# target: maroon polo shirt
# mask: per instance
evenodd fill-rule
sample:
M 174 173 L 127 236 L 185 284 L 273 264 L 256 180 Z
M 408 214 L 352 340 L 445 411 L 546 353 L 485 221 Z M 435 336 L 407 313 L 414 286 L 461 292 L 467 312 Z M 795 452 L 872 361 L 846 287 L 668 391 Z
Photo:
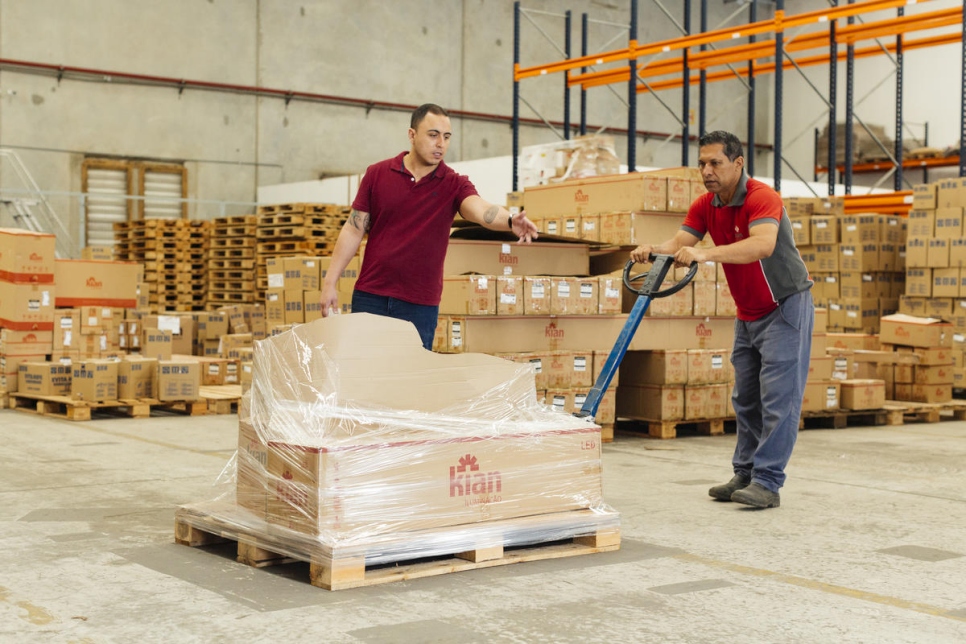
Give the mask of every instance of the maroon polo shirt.
M 355 288 L 372 294 L 396 298 L 415 304 L 434 306 L 440 303 L 443 280 L 443 266 L 453 220 L 465 198 L 479 194 L 469 179 L 459 174 L 441 162 L 433 172 L 417 182 L 403 164 L 404 152 L 393 158 L 374 164 L 367 169 L 352 206 L 355 210 L 370 214 L 370 226 L 359 278 Z

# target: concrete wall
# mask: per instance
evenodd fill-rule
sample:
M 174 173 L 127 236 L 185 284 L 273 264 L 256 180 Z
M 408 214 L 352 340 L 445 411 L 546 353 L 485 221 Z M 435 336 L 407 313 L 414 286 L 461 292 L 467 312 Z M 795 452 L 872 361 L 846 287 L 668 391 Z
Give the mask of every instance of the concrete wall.
M 513 4 L 510 0 L 170 0 L 148 3 L 125 0 L 0 0 L 0 59 L 347 97 L 351 104 L 258 97 L 250 94 L 130 84 L 96 74 L 84 79 L 15 69 L 7 63 L 0 72 L 0 146 L 16 149 L 43 189 L 54 192 L 80 191 L 80 163 L 85 156 L 116 156 L 185 162 L 192 199 L 254 202 L 257 187 L 354 173 L 407 147 L 408 107 L 432 100 L 451 109 L 508 117 L 512 112 Z M 573 11 L 573 52 L 579 53 L 580 13 L 590 16 L 589 47 L 591 52 L 627 47 L 628 2 L 528 0 L 521 25 L 523 66 L 563 59 L 563 20 L 555 14 Z M 907 119 L 930 122 L 936 142 L 949 140 L 958 122 L 958 64 L 938 67 L 951 77 L 940 100 L 923 100 L 931 87 L 926 75 L 907 71 Z M 511 150 L 511 129 L 507 123 L 456 117 L 450 162 L 508 155 Z M 708 85 L 708 129 L 730 129 L 745 137 L 746 95 L 742 82 L 731 80 Z M 521 117 L 557 121 L 563 118 L 563 76 L 554 74 L 521 82 Z M 658 133 L 679 133 L 682 91 L 668 90 L 639 96 L 637 129 Z M 587 121 L 591 127 L 611 132 L 627 128 L 626 84 L 590 90 Z M 804 84 L 786 73 L 785 143 L 821 113 L 821 104 Z M 674 21 L 683 23 L 679 3 L 662 3 L 677 14 L 671 19 L 649 0 L 640 0 L 639 42 L 646 43 L 680 35 Z M 657 136 L 638 142 L 637 164 L 663 167 L 681 165 L 681 142 Z M 758 79 L 758 141 L 768 143 L 772 135 L 772 76 Z M 709 29 L 747 21 L 739 3 L 709 0 Z M 889 126 L 894 102 L 885 87 L 863 105 L 863 119 Z M 790 144 L 785 155 L 808 176 L 812 164 L 811 134 Z M 526 125 L 521 132 L 521 146 L 550 142 L 558 137 L 544 125 Z M 66 196 L 51 201 L 77 223 L 78 202 Z M 827 6 L 825 0 L 797 0 L 789 13 Z M 925 66 L 938 51 L 922 50 L 906 62 Z M 697 134 L 697 87 L 691 93 L 692 134 Z M 359 105 L 357 101 L 402 104 L 402 111 Z M 579 92 L 572 90 L 572 122 L 579 121 Z M 770 156 L 758 156 L 758 174 L 770 173 Z M 617 152 L 626 162 L 627 140 L 617 133 Z M 880 74 L 864 70 L 860 83 L 875 84 Z M 217 216 L 217 210 L 198 206 L 192 212 L 201 217 Z M 14 184 L 7 168 L 0 172 L 0 188 Z M 772 4 L 764 3 L 758 18 L 770 18 Z M 698 29 L 698 2 L 693 3 L 692 29 Z M 938 0 L 917 11 L 950 4 L 952 0 Z M 826 70 L 812 70 L 818 86 Z M 884 63 L 863 60 L 863 70 Z M 941 52 L 950 61 L 955 51 Z M 640 60 L 650 65 L 661 57 Z

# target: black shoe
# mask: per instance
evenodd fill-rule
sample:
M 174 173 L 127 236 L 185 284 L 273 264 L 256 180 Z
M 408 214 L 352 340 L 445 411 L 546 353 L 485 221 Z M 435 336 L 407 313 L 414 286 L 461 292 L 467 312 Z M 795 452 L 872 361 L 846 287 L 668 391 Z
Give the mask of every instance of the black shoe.
M 747 487 L 751 482 L 751 477 L 735 474 L 731 480 L 725 484 L 713 487 L 709 489 L 709 495 L 719 501 L 731 501 L 733 493 Z
M 780 497 L 777 492 L 773 492 L 756 483 L 752 483 L 746 487 L 735 491 L 731 497 L 732 502 L 740 503 L 758 508 L 771 508 L 780 506 Z

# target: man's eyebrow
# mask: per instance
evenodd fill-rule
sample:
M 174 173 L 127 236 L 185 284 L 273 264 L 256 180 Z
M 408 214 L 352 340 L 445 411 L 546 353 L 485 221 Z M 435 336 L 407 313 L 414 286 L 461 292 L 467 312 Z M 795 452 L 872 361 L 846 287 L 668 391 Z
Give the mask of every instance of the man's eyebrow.
M 442 132 L 441 130 L 435 129 L 431 129 L 426 132 L 430 133 L 445 134 L 451 135 L 452 133 L 448 131 L 446 132 Z

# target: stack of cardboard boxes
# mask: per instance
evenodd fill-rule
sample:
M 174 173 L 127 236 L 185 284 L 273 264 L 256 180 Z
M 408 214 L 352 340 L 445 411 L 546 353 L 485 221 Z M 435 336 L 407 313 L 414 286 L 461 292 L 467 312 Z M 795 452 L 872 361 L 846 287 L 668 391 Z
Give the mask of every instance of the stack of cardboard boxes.
M 275 329 L 312 321 L 321 317 L 321 286 L 328 272 L 330 257 L 293 256 L 269 258 L 265 261 L 268 278 L 265 303 L 266 322 L 270 333 Z M 343 271 L 338 282 L 340 313 L 351 312 L 352 291 L 358 278 L 361 259 L 356 255 Z
M 15 229 L 0 229 L 0 393 L 17 392 L 19 366 L 27 362 L 43 361 L 50 352 L 55 304 L 55 236 L 38 234 Z
M 814 281 L 813 295 L 816 305 L 829 308 L 828 329 L 839 332 L 878 333 L 880 318 L 898 311 L 898 300 L 905 288 L 905 261 L 904 248 L 906 232 L 905 221 L 900 217 L 875 214 L 845 215 L 843 199 L 791 198 L 784 200 L 797 245 Z

